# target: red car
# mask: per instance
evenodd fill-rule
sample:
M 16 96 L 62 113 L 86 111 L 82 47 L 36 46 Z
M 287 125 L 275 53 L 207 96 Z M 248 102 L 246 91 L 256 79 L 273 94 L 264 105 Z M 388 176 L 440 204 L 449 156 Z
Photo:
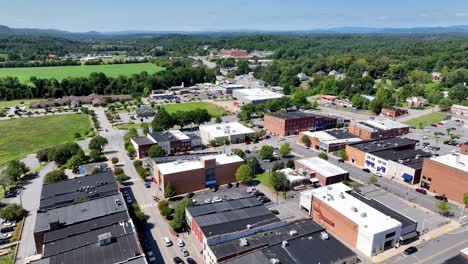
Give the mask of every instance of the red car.
M 246 144 L 244 145 L 250 145 L 252 143 L 248 141 L 244 143 Z
M 416 190 L 415 188 L 415 191 L 420 193 L 423 194 L 427 194 L 427 191 L 425 189 L 421 188 L 417 188 Z
M 436 124 L 440 125 L 444 125 L 444 123 L 443 122 L 439 122 Z
M 437 124 L 431 124 L 432 127 L 437 127 Z
M 456 130 L 456 128 L 454 127 L 452 127 L 451 130 Z

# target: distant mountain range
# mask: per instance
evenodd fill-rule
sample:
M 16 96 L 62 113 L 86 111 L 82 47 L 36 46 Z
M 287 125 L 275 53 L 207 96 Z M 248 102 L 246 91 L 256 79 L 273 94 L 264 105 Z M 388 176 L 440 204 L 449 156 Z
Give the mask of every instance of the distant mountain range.
M 462 25 L 443 27 L 425 27 L 403 28 L 382 28 L 360 27 L 341 27 L 325 29 L 297 30 L 262 30 L 248 29 L 226 30 L 211 30 L 189 31 L 158 31 L 136 30 L 108 32 L 99 32 L 95 31 L 83 32 L 72 32 L 54 29 L 24 28 L 11 28 L 0 24 L 0 35 L 22 35 L 49 36 L 69 38 L 103 38 L 115 36 L 134 35 L 150 35 L 173 34 L 435 34 L 460 33 L 464 34 L 468 33 L 468 25 Z

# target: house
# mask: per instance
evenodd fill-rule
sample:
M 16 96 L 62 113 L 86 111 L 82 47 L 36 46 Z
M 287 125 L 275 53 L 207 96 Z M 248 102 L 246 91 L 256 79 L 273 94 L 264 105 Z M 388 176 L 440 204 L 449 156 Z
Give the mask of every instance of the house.
M 302 73 L 297 74 L 297 79 L 298 77 L 299 81 L 303 82 L 309 80 L 309 78 L 306 74 L 301 72 Z
M 223 144 L 227 141 L 233 144 L 243 143 L 251 140 L 255 132 L 255 131 L 237 122 L 232 122 L 228 123 L 223 123 L 215 124 L 203 125 L 199 127 L 200 132 L 200 136 L 203 143 L 207 145 L 211 144 L 212 140 L 216 141 L 218 145 L 219 144 Z
M 329 116 L 324 116 L 308 112 L 288 112 L 280 114 L 271 113 L 264 115 L 264 126 L 266 130 L 276 135 L 284 136 L 297 135 L 301 132 L 310 130 L 315 131 L 323 130 L 337 127 L 337 118 Z
M 428 100 L 420 96 L 411 96 L 406 99 L 407 106 L 410 108 L 414 108 L 421 107 L 428 105 Z
M 388 138 L 401 136 L 409 133 L 411 128 L 407 125 L 388 119 L 382 120 L 370 119 L 372 120 L 354 122 L 349 125 L 348 130 L 350 133 L 355 135 L 365 140 L 383 139 Z
M 386 116 L 391 118 L 395 118 L 399 116 L 404 115 L 408 113 L 408 111 L 404 109 L 389 107 L 385 108 L 382 108 L 381 113 Z
M 346 78 L 346 74 L 345 73 L 341 73 L 337 71 L 333 70 L 329 72 L 328 76 L 332 76 L 336 78 L 334 79 L 341 80 L 343 79 Z
M 138 117 L 151 117 L 155 115 L 155 111 L 146 106 L 142 106 L 136 110 L 136 113 Z
M 325 76 L 326 74 L 324 71 L 320 70 L 315 73 L 315 74 L 319 76 Z

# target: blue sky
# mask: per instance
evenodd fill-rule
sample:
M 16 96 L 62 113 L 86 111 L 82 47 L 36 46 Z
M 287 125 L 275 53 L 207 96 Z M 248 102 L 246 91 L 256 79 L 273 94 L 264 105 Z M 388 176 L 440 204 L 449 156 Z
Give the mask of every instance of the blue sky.
M 0 0 L 0 24 L 12 27 L 26 27 L 51 28 L 82 32 L 91 30 L 102 31 L 143 30 L 179 30 L 192 31 L 216 29 L 255 29 L 274 30 L 313 29 L 349 26 L 370 27 L 406 27 L 468 25 L 468 0 L 303 0 L 230 0 L 174 0 L 170 1 L 152 0 L 74 0 Z

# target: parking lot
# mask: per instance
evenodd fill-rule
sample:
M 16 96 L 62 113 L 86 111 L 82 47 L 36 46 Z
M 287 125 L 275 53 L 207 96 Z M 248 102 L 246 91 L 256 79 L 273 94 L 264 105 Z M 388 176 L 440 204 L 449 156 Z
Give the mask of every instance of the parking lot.
M 441 216 L 426 209 L 423 209 L 419 207 L 413 206 L 406 201 L 376 186 L 372 185 L 367 185 L 359 188 L 361 194 L 365 195 L 367 197 L 372 198 L 381 203 L 418 223 L 417 231 L 421 233 L 425 233 L 445 224 L 447 220 Z

